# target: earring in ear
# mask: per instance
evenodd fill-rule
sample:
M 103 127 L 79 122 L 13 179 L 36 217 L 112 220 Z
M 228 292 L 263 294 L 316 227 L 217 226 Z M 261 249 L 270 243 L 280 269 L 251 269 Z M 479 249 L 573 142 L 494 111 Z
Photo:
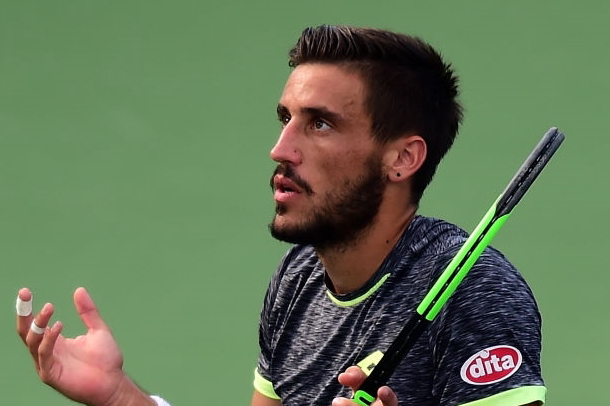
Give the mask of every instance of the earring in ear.
M 401 177 L 401 173 L 397 172 L 396 175 L 397 177 Z

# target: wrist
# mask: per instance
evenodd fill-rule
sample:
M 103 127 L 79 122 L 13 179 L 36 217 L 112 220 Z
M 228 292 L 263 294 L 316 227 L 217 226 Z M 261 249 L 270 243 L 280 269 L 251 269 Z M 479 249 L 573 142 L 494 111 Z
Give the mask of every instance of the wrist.
M 112 396 L 101 406 L 157 406 L 157 403 L 146 393 L 140 388 L 126 375 L 124 375 Z M 95 406 L 94 404 L 89 406 Z

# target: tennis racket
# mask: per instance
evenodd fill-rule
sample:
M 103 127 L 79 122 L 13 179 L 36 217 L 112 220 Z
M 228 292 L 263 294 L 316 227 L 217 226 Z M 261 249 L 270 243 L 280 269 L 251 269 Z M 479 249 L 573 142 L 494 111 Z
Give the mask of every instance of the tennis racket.
M 487 246 L 508 218 L 515 207 L 562 143 L 566 136 L 554 127 L 549 129 L 487 212 L 481 221 L 420 303 L 411 317 L 367 378 L 355 393 L 353 399 L 357 404 L 368 406 L 375 400 L 378 388 L 384 385 L 425 329 L 435 318 Z

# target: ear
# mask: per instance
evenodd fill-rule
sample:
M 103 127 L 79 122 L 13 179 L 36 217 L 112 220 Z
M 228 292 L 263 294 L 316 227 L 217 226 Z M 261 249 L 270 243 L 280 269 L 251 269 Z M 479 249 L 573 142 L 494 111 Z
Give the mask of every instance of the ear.
M 426 158 L 427 152 L 427 148 L 426 143 L 422 137 L 418 135 L 408 135 L 400 138 L 389 143 L 389 147 L 384 157 L 384 161 L 387 172 L 388 179 L 392 182 L 400 182 L 411 177 L 422 165 Z

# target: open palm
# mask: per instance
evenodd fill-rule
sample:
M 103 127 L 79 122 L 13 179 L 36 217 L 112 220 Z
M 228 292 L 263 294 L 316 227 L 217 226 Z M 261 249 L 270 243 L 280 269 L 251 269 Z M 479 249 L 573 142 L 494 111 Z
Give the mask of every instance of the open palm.
M 53 356 L 48 370 L 40 371 L 47 375 L 44 378 L 45 382 L 75 401 L 81 401 L 97 398 L 103 403 L 108 395 L 113 393 L 121 380 L 123 359 L 119 349 L 111 333 L 106 330 L 90 330 L 86 335 L 82 335 L 75 338 L 65 338 L 62 334 L 58 337 L 53 350 Z
M 117 390 L 125 376 L 122 370 L 123 358 L 120 350 L 108 327 L 101 318 L 93 301 L 85 289 L 80 288 L 75 291 L 74 298 L 75 307 L 87 329 L 87 334 L 68 339 L 61 334 L 62 324 L 58 321 L 43 334 L 36 334 L 29 327 L 34 319 L 32 315 L 18 317 L 17 324 L 18 331 L 31 353 L 41 380 L 66 396 L 78 402 L 96 405 L 104 405 Z M 35 319 L 36 326 L 46 327 L 53 313 L 53 306 L 47 303 Z M 19 297 L 23 300 L 31 300 L 31 293 L 26 288 L 19 291 Z

